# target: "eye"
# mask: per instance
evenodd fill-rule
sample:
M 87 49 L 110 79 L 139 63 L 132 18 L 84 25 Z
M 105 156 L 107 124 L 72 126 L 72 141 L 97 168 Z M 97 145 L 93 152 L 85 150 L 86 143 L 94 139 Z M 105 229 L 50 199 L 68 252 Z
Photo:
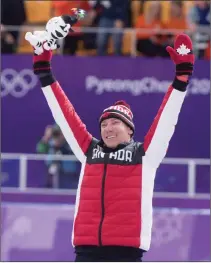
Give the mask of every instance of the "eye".
M 115 120 L 114 119 L 113 124 L 119 124 L 121 122 L 119 120 Z

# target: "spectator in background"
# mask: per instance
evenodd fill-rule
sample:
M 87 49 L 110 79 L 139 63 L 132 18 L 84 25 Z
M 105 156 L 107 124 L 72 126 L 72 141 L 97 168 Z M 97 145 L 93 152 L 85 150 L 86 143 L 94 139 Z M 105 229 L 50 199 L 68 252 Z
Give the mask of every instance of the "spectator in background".
M 187 29 L 187 20 L 186 16 L 184 12 L 184 3 L 181 1 L 171 1 L 170 4 L 170 12 L 168 22 L 165 26 L 170 29 Z
M 2 0 L 1 3 L 1 23 L 5 28 L 3 37 L 1 37 L 1 42 L 4 46 L 3 51 L 8 51 L 5 53 L 12 53 L 16 52 L 17 47 L 20 33 L 19 30 L 13 30 L 9 32 L 6 31 L 8 31 L 6 27 L 7 26 L 15 26 L 19 27 L 24 24 L 26 20 L 26 16 L 24 4 L 24 0 L 20 0 L 16 1 L 12 0 Z
M 100 0 L 94 2 L 99 3 L 100 3 L 102 7 L 102 10 L 99 22 L 99 28 L 102 29 L 106 29 L 110 28 L 115 29 L 118 31 L 113 33 L 112 34 L 113 41 L 114 47 L 114 54 L 117 55 L 121 55 L 122 51 L 122 39 L 123 35 L 121 31 L 127 23 L 127 15 L 128 11 L 129 0 L 122 0 L 102 1 L 98 1 Z M 97 55 L 102 56 L 107 54 L 107 48 L 109 37 L 111 34 L 105 31 L 102 32 L 99 32 L 97 36 Z
M 168 22 L 165 25 L 165 29 L 167 29 L 170 31 L 176 29 L 181 30 L 185 31 L 184 30 L 188 28 L 187 24 L 187 20 L 184 11 L 183 2 L 179 1 L 171 1 L 170 4 L 170 10 Z M 168 33 L 165 37 L 165 47 L 169 45 L 172 46 L 174 42 L 175 38 L 177 34 L 172 33 Z M 163 55 L 164 57 L 168 57 L 170 55 L 166 52 L 164 52 Z
M 52 188 L 69 188 L 76 189 L 77 187 L 79 174 L 77 172 L 77 165 L 75 161 L 67 161 L 53 160 L 50 155 L 46 163 L 48 171 L 47 174 L 47 180 L 46 187 Z M 37 145 L 37 152 L 40 153 L 52 155 L 52 154 L 61 155 L 73 155 L 73 154 L 62 133 L 60 129 L 57 125 L 50 125 L 46 127 L 44 135 Z
M 6 31 L 5 27 L 1 23 L 1 53 L 4 54 L 10 54 L 15 52 L 15 40 L 12 34 Z
M 86 11 L 90 9 L 90 5 L 89 5 L 88 1 L 84 0 L 82 1 L 52 1 L 52 16 L 60 16 L 66 14 L 70 14 L 72 8 L 78 8 L 86 10 Z M 83 20 L 77 22 L 74 26 L 74 27 L 78 29 L 74 32 L 70 32 L 70 33 L 64 40 L 63 48 L 64 54 L 66 54 L 75 55 L 75 54 L 77 50 L 79 41 L 83 39 L 84 34 L 80 31 L 81 26 L 83 26 Z
M 141 52 L 142 55 L 153 57 L 158 56 L 162 56 L 166 54 L 166 50 L 164 46 L 164 41 L 165 39 L 163 35 L 159 34 L 159 30 L 164 28 L 165 27 L 161 20 L 162 12 L 162 7 L 160 2 L 151 2 L 149 7 L 142 15 L 141 13 L 137 19 L 137 21 L 135 27 L 137 29 L 146 29 L 149 31 L 147 32 L 141 33 L 143 32 L 137 33 L 137 51 Z
M 205 32 L 201 32 L 197 31 L 197 27 L 200 26 L 205 26 L 209 27 L 210 25 L 210 3 L 207 1 L 195 1 L 193 7 L 189 9 L 188 18 L 189 26 L 195 33 L 193 38 L 196 56 L 199 58 L 203 58 L 205 55 L 206 51 L 209 46 L 209 34 Z M 207 29 L 210 30 L 210 29 L 211 28 Z
M 101 14 L 102 10 L 102 6 L 100 3 L 100 2 L 93 1 L 89 1 L 88 0 L 90 9 L 88 11 L 84 19 L 83 20 L 83 25 L 89 27 L 98 27 Z M 90 32 L 84 34 L 84 40 L 83 38 L 84 43 L 84 47 L 87 51 L 90 50 L 96 50 L 97 46 L 96 43 L 96 39 L 97 35 L 96 32 Z

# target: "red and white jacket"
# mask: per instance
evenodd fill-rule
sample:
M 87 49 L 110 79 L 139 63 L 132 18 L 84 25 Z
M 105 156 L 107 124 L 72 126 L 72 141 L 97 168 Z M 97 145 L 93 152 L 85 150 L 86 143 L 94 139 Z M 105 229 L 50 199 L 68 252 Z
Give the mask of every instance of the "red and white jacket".
M 147 251 L 150 247 L 152 223 L 152 203 L 154 183 L 156 170 L 165 156 L 171 138 L 174 132 L 178 118 L 186 93 L 186 83 L 175 80 L 173 84 L 169 87 L 158 112 L 151 126 L 142 143 L 132 141 L 128 144 L 120 147 L 114 152 L 106 152 L 97 140 L 87 131 L 86 127 L 77 114 L 73 106 L 68 99 L 57 81 L 48 86 L 42 88 L 44 94 L 53 116 L 55 120 L 60 127 L 66 139 L 75 155 L 82 164 L 76 200 L 74 222 L 72 237 L 73 246 L 85 245 L 106 246 L 126 246 L 140 248 Z

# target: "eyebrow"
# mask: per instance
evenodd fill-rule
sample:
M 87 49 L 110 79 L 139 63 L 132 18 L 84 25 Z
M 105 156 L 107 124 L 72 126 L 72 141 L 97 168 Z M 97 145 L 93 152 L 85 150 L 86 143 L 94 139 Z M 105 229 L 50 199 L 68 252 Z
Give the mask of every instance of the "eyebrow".
M 109 118 L 113 121 L 121 122 L 122 121 L 116 118 Z M 104 121 L 106 121 L 107 120 L 103 120 L 101 123 L 101 125 L 106 124 L 108 123 Z

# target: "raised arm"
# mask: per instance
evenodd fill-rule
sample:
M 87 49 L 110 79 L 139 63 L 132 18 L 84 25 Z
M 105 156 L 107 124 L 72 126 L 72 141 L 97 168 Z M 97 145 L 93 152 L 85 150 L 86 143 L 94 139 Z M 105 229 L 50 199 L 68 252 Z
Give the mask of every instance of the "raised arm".
M 176 75 L 175 79 L 170 87 L 169 87 L 167 92 L 160 107 L 156 116 L 148 132 L 145 137 L 144 142 L 144 147 L 146 159 L 155 169 L 159 166 L 166 154 L 171 137 L 172 138 L 178 119 L 186 93 L 186 88 L 188 84 L 188 75 L 192 75 L 194 60 L 194 56 L 192 53 L 192 44 L 190 39 L 187 35 L 183 34 L 177 37 L 175 41 L 174 48 L 167 47 L 167 51 L 168 51 L 172 59 L 176 65 Z
M 169 87 L 167 92 L 160 107 L 156 116 L 149 130 L 144 139 L 144 146 L 145 154 L 147 158 L 152 165 L 157 168 L 165 156 L 167 151 L 170 140 L 174 132 L 178 119 L 179 114 L 186 94 L 186 90 L 187 82 L 183 82 L 176 79 L 170 87 Z
M 80 162 L 84 162 L 85 158 L 85 154 L 91 142 L 92 138 L 91 134 L 87 131 L 86 127 L 77 114 L 73 106 L 65 94 L 60 85 L 55 79 L 51 71 L 51 67 L 50 63 L 52 56 L 52 51 L 45 51 L 40 55 L 34 55 L 34 72 L 39 78 L 42 86 L 42 90 L 46 99 L 53 116 L 56 122 L 60 127 L 64 135 L 66 140 L 70 146 L 73 152 L 77 158 Z

